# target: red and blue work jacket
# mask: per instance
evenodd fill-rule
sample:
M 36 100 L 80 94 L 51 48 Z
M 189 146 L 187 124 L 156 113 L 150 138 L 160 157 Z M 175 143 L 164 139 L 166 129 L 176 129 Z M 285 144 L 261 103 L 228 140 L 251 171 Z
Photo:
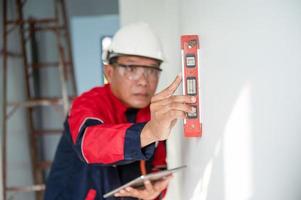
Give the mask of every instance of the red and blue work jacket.
M 45 200 L 103 200 L 102 195 L 141 175 L 141 171 L 144 167 L 148 173 L 159 169 L 166 168 L 166 151 L 165 142 L 153 143 L 141 149 L 140 134 L 146 122 L 150 120 L 150 112 L 149 107 L 142 109 L 129 109 L 117 98 L 113 94 L 110 89 L 110 84 L 103 87 L 96 87 L 89 91 L 84 93 L 74 100 L 68 116 L 64 124 L 65 128 L 57 149 L 54 161 L 47 180 L 45 196 Z M 120 199 L 135 199 L 133 198 L 123 198 L 111 197 L 107 200 Z

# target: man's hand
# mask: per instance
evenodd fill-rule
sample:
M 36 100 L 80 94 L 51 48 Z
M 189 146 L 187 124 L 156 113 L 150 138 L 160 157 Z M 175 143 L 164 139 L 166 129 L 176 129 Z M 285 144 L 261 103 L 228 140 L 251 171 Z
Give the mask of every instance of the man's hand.
M 151 200 L 156 198 L 167 186 L 172 177 L 172 175 L 170 175 L 160 181 L 158 181 L 152 184 L 150 181 L 145 181 L 144 184 L 144 188 L 142 189 L 137 189 L 130 187 L 128 187 L 122 190 L 115 194 L 116 197 L 132 197 L 145 200 Z
M 177 120 L 177 119 L 181 119 L 186 118 L 186 113 L 193 112 L 193 108 L 190 104 L 196 101 L 195 97 L 193 97 L 182 95 L 173 95 L 176 90 L 181 82 L 181 77 L 182 76 L 178 75 L 171 85 L 162 91 L 152 97 L 150 108 L 151 114 L 151 119 L 145 126 L 142 131 L 141 136 L 141 146 L 143 147 L 153 142 L 167 139 L 169 135 Z

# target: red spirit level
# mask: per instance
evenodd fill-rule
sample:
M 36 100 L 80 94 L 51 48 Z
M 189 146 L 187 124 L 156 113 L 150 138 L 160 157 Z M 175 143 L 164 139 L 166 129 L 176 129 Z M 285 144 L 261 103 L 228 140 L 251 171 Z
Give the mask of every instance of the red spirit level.
M 187 118 L 184 121 L 184 132 L 186 137 L 200 137 L 202 134 L 202 126 L 200 105 L 199 82 L 199 76 L 198 72 L 199 64 L 199 39 L 197 35 L 183 35 L 181 38 L 182 67 L 183 85 L 183 91 L 184 95 L 194 96 L 196 99 L 196 103 L 192 104 L 195 109 L 195 112 L 187 114 Z

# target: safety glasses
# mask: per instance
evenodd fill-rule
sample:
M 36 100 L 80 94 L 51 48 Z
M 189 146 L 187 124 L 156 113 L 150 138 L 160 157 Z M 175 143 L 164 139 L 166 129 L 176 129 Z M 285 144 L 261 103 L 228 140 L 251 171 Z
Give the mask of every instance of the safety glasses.
M 131 65 L 124 64 L 118 63 L 114 63 L 113 65 L 118 68 L 121 75 L 129 79 L 130 80 L 138 80 L 143 74 L 145 78 L 155 80 L 159 78 L 160 72 L 163 70 L 158 67 L 154 66 L 136 65 L 131 64 Z

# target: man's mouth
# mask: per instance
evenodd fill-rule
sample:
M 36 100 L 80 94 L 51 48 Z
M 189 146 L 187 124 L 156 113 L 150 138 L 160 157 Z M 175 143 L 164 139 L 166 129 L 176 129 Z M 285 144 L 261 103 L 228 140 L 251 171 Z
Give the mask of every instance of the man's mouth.
M 147 97 L 150 96 L 146 93 L 135 93 L 132 95 L 139 97 Z

